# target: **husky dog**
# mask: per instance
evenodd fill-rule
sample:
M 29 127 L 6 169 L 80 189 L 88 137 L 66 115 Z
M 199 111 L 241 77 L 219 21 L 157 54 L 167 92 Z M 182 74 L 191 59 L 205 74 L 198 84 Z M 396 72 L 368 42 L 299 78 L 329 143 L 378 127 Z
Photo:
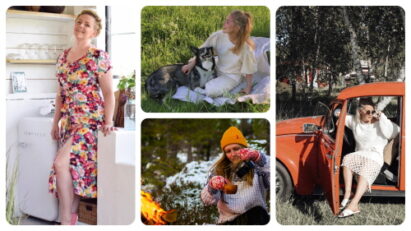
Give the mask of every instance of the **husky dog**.
M 196 62 L 195 66 L 187 75 L 181 71 L 184 64 L 176 64 L 164 66 L 153 72 L 147 79 L 145 85 L 147 93 L 152 98 L 161 101 L 170 91 L 174 92 L 179 86 L 185 86 L 189 87 L 193 90 L 197 88 L 204 88 L 206 83 L 207 82 L 216 77 L 215 70 L 215 61 L 213 55 L 213 48 L 209 47 L 199 48 L 195 47 L 191 47 L 192 52 L 195 54 Z

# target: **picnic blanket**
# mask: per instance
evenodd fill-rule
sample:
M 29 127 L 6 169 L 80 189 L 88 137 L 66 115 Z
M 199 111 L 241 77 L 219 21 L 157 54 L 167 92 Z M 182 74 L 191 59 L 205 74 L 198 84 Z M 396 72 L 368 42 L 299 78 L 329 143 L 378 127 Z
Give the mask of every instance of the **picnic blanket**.
M 263 37 L 252 37 L 252 38 L 256 45 L 255 54 L 257 62 L 257 72 L 253 76 L 253 85 L 252 90 L 249 95 L 240 94 L 240 91 L 246 87 L 245 77 L 238 86 L 233 89 L 226 95 L 220 97 L 212 98 L 198 92 L 193 91 L 189 87 L 183 86 L 179 87 L 176 92 L 171 98 L 183 101 L 197 103 L 204 101 L 217 106 L 221 106 L 225 104 L 234 104 L 237 102 L 241 102 L 250 101 L 254 104 L 268 104 L 270 97 L 270 66 L 267 54 L 270 49 L 270 39 Z

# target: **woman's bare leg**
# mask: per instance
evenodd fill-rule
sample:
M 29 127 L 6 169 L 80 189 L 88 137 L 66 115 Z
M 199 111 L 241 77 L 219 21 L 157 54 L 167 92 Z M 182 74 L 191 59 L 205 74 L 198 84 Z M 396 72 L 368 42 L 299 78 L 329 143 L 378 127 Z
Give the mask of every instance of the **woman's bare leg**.
M 74 195 L 73 201 L 71 209 L 71 213 L 76 213 L 76 214 L 78 213 L 78 209 L 80 200 L 80 197 L 78 195 Z
M 345 188 L 344 195 L 343 199 L 349 199 L 351 194 L 352 185 L 353 173 L 350 169 L 345 166 L 343 166 L 343 175 Z
M 358 181 L 356 190 L 355 194 L 347 208 L 352 210 L 353 211 L 358 211 L 359 209 L 359 202 L 363 195 L 366 191 L 368 187 L 368 184 L 367 179 L 360 175 Z
M 54 167 L 56 174 L 56 183 L 59 200 L 59 209 L 60 221 L 62 225 L 70 225 L 71 221 L 71 214 L 74 196 L 73 189 L 72 178 L 69 167 L 70 161 L 70 157 L 72 138 L 71 138 L 57 151 L 57 156 L 54 162 Z

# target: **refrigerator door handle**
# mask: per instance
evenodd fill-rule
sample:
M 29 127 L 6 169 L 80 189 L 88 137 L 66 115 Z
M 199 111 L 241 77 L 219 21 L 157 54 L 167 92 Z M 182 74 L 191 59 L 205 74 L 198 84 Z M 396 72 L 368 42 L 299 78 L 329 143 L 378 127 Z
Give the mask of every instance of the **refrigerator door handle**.
M 27 148 L 28 146 L 28 144 L 24 142 L 19 142 L 18 145 L 18 147 L 23 148 Z

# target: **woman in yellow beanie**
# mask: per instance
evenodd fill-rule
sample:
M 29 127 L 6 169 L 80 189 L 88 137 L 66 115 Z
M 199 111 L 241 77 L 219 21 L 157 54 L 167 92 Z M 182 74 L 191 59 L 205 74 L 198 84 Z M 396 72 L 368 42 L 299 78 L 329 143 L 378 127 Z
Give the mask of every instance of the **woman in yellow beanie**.
M 267 156 L 255 150 L 249 149 L 247 141 L 241 131 L 235 127 L 230 127 L 224 133 L 220 142 L 223 154 L 216 162 L 211 169 L 207 184 L 201 192 L 201 198 L 206 205 L 217 205 L 219 215 L 218 224 L 231 225 L 260 225 L 267 224 L 269 220 L 269 216 L 267 211 L 266 196 L 269 189 L 270 177 L 270 171 L 269 160 Z

